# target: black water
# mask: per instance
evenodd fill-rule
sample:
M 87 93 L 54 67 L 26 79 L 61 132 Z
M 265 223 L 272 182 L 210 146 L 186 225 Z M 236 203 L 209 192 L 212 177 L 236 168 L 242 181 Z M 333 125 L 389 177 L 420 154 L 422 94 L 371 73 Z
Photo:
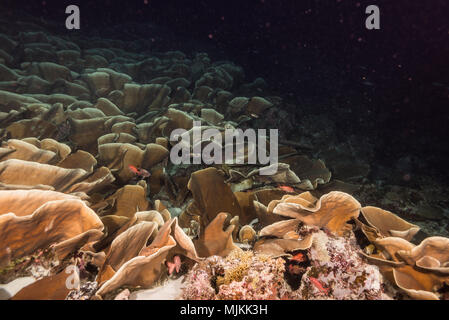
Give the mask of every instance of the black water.
M 413 169 L 429 172 L 446 181 L 448 177 L 447 163 L 449 123 L 449 2 L 442 0 L 418 1 L 393 0 L 385 1 L 318 0 L 284 1 L 277 0 L 179 1 L 155 0 L 124 1 L 100 0 L 74 0 L 16 1 L 2 1 L 5 15 L 29 14 L 54 23 L 54 31 L 60 34 L 81 33 L 116 38 L 155 38 L 153 50 L 180 50 L 186 53 L 207 52 L 213 60 L 226 59 L 243 66 L 248 81 L 260 76 L 268 82 L 270 91 L 281 96 L 296 107 L 287 111 L 299 118 L 305 113 L 329 114 L 338 125 L 340 140 L 352 134 L 376 138 L 376 157 L 380 166 L 396 166 L 398 160 L 405 157 L 414 157 Z M 65 7 L 70 4 L 79 5 L 81 12 L 81 31 L 69 31 L 64 28 Z M 365 25 L 365 7 L 375 3 L 380 9 L 380 30 L 366 30 Z

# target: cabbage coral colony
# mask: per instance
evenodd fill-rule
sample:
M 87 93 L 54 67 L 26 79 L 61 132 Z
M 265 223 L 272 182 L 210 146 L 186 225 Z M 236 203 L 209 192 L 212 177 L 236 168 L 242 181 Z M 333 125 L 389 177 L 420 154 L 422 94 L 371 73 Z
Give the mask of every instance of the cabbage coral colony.
M 413 240 L 422 226 L 406 221 L 393 212 L 371 205 L 375 187 L 363 182 L 369 170 L 369 155 L 355 159 L 346 151 L 354 140 L 337 147 L 325 143 L 319 134 L 309 132 L 301 142 L 293 143 L 280 134 L 279 167 L 275 175 L 261 175 L 261 164 L 175 165 L 168 160 L 171 148 L 170 133 L 177 128 L 191 130 L 194 120 L 219 130 L 254 127 L 267 128 L 297 128 L 282 108 L 287 103 L 277 96 L 269 95 L 263 78 L 246 83 L 243 69 L 229 61 L 213 62 L 205 52 L 187 56 L 179 51 L 145 54 L 132 52 L 129 42 L 79 37 L 72 39 L 56 36 L 30 23 L 18 24 L 14 34 L 0 33 L 0 211 L 0 278 L 2 299 L 133 299 L 152 295 L 177 299 L 448 299 L 449 267 L 449 237 L 429 236 Z M 301 125 L 304 131 L 317 120 L 310 116 Z M 389 201 L 386 209 L 400 211 L 404 208 Z M 172 296 L 164 295 L 164 289 L 172 285 L 176 290 Z M 334 178 L 327 164 L 340 179 Z

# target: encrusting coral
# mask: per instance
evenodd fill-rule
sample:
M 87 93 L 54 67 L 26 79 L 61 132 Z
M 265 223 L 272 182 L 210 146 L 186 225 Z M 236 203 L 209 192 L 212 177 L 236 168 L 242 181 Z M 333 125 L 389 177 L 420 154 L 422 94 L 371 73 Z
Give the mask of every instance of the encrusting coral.
M 288 292 L 288 287 L 283 278 L 283 274 L 285 270 L 284 262 L 281 258 L 273 259 L 263 255 L 253 254 L 252 252 L 234 251 L 229 254 L 226 258 L 215 256 L 210 257 L 196 265 L 189 273 L 186 280 L 186 286 L 182 294 L 183 299 L 205 300 L 212 299 L 254 299 L 258 300 L 265 299 L 275 299 L 281 294 Z
M 185 287 L 182 293 L 182 299 L 240 299 L 259 300 L 263 299 L 278 300 L 321 299 L 391 299 L 390 293 L 384 288 L 383 279 L 378 268 L 365 262 L 358 253 L 358 248 L 355 242 L 355 238 L 335 238 L 315 229 L 305 232 L 318 232 L 310 248 L 303 250 L 291 250 L 297 253 L 290 258 L 273 258 L 262 253 L 254 253 L 250 251 L 234 251 L 225 258 L 215 256 L 208 258 L 197 265 L 188 273 Z

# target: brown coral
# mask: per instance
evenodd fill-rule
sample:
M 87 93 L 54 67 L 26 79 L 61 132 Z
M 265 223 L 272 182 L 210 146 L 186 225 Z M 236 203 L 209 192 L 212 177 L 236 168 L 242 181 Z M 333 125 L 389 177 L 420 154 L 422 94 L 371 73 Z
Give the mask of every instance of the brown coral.
M 338 191 L 334 191 L 322 196 L 321 199 L 311 198 L 309 193 L 304 193 L 297 196 L 284 196 L 280 203 L 275 204 L 273 211 L 276 214 L 296 219 L 307 225 L 327 228 L 330 231 L 341 235 L 348 228 L 347 221 L 358 217 L 361 207 L 360 203 L 350 195 Z
M 365 218 L 369 225 L 377 229 L 380 234 L 384 237 L 390 236 L 403 238 L 407 240 L 411 240 L 415 234 L 419 231 L 419 226 L 409 223 L 390 212 L 379 208 L 368 206 L 370 207 L 363 207 L 361 211 L 364 218 Z
M 70 198 L 66 198 L 50 191 L 39 191 L 32 190 L 28 191 L 0 191 L 0 197 L 6 201 L 2 201 L 5 206 L 2 208 L 3 212 L 10 212 L 0 215 L 0 224 L 2 249 L 0 253 L 0 261 L 3 262 L 20 257 L 33 252 L 40 248 L 44 248 L 54 243 L 58 243 L 78 236 L 90 230 L 94 229 L 103 230 L 103 224 L 94 211 L 87 207 L 85 203 L 78 199 Z M 32 211 L 28 209 L 24 212 L 17 211 L 24 205 L 14 205 L 15 202 L 11 202 L 11 208 L 8 199 L 18 194 L 23 195 L 29 199 L 30 208 L 38 208 Z M 48 196 L 59 197 L 58 200 L 47 201 Z
M 203 230 L 220 212 L 226 212 L 234 216 L 242 214 L 238 201 L 228 185 L 226 184 L 223 176 L 214 168 L 208 168 L 192 173 L 188 185 L 189 190 L 191 191 L 198 211 L 201 218 L 201 226 Z
M 194 242 L 199 256 L 204 257 L 214 255 L 225 256 L 234 250 L 239 249 L 233 242 L 232 233 L 235 227 L 234 225 L 230 225 L 224 232 L 223 229 L 223 225 L 228 215 L 225 213 L 221 212 L 212 220 L 206 228 L 201 234 L 199 239 Z

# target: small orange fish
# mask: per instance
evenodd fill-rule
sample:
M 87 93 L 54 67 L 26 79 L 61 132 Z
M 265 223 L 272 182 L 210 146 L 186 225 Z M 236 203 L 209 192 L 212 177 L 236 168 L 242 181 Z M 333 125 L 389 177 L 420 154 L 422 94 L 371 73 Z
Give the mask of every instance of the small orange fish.
M 310 280 L 312 284 L 316 286 L 322 293 L 328 294 L 329 292 L 329 288 L 325 288 L 319 280 L 313 277 L 309 277 Z
M 139 169 L 132 165 L 127 166 L 129 167 L 130 171 L 139 176 L 142 178 L 147 178 L 151 176 L 151 174 L 146 170 L 142 168 Z
M 278 188 L 284 191 L 291 193 L 295 192 L 295 190 L 291 187 L 290 186 L 278 185 Z
M 134 166 L 132 165 L 130 165 L 128 166 L 131 171 L 136 174 L 139 174 L 139 170 Z

